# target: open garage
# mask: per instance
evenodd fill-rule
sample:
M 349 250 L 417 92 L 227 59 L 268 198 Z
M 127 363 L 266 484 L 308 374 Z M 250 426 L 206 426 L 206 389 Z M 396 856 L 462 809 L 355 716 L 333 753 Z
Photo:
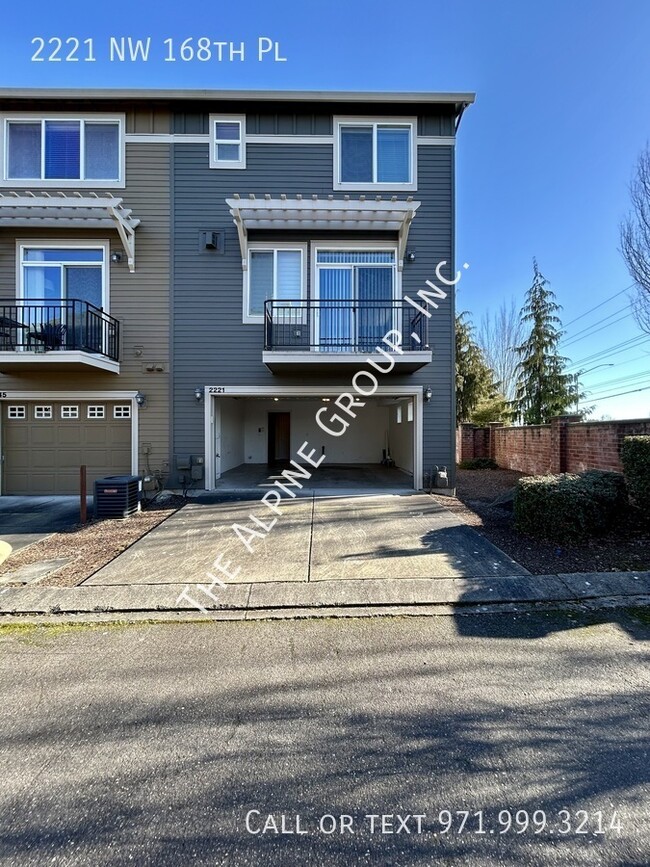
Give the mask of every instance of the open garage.
M 214 443 L 213 455 L 206 455 L 206 477 L 208 489 L 247 489 L 266 486 L 292 459 L 305 465 L 297 453 L 306 441 L 315 461 L 325 454 L 324 460 L 309 482 L 309 487 L 348 488 L 375 490 L 420 487 L 421 470 L 417 456 L 421 425 L 417 394 L 404 388 L 402 393 L 377 393 L 369 397 L 353 396 L 366 405 L 353 408 L 355 419 L 337 403 L 338 396 L 347 389 L 328 386 L 320 388 L 321 394 L 304 394 L 297 386 L 275 394 L 247 394 L 228 387 L 227 393 L 208 395 L 206 415 L 208 428 L 206 439 Z

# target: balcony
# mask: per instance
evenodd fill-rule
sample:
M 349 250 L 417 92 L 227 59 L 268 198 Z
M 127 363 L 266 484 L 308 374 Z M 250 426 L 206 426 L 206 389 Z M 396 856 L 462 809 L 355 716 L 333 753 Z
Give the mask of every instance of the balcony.
M 426 317 L 404 301 L 357 301 L 338 299 L 310 300 L 270 300 L 265 303 L 263 361 L 272 372 L 296 372 L 298 368 L 315 373 L 357 369 L 368 356 L 377 356 L 382 365 L 389 363 L 382 356 L 378 356 L 376 347 L 381 346 L 395 361 L 392 373 L 410 373 L 432 361 L 432 354 L 428 345 Z M 395 332 L 401 336 L 400 352 L 381 339 L 391 331 L 391 343 L 399 343 Z
M 31 368 L 41 371 L 60 370 L 64 364 L 76 369 L 87 367 L 119 374 L 119 322 L 99 308 L 85 301 L 74 299 L 55 302 L 44 299 L 31 299 L 25 302 L 0 298 L 0 373 L 19 373 Z

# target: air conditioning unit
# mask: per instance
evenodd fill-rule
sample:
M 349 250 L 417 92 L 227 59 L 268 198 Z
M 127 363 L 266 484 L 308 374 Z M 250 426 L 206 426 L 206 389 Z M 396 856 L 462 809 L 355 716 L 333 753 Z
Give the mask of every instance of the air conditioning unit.
M 117 475 L 95 480 L 94 485 L 94 513 L 96 519 L 125 518 L 140 510 L 142 495 L 142 476 Z

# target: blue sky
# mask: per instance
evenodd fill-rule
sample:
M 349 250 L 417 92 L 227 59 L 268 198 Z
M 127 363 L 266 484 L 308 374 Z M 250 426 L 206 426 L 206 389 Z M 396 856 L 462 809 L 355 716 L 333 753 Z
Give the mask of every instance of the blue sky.
M 471 265 L 461 284 L 458 309 L 469 309 L 477 322 L 486 309 L 514 296 L 519 303 L 531 280 L 533 255 L 557 294 L 567 326 L 566 353 L 574 361 L 573 370 L 614 362 L 582 378 L 598 416 L 637 417 L 650 415 L 650 341 L 629 343 L 642 335 L 626 309 L 626 293 L 607 301 L 631 283 L 618 249 L 618 226 L 628 207 L 628 186 L 634 161 L 650 137 L 650 4 L 642 0 L 569 0 L 539 3 L 479 0 L 403 0 L 398 4 L 365 0 L 247 2 L 239 4 L 184 4 L 167 0 L 121 0 L 54 3 L 38 1 L 5 9 L 0 41 L 0 86 L 269 88 L 278 89 L 476 90 L 478 99 L 463 118 L 457 149 L 457 254 Z M 177 53 L 183 38 L 203 36 L 222 41 L 245 42 L 248 54 L 244 62 L 164 62 L 165 38 L 174 38 Z M 32 62 L 32 37 L 93 38 L 97 62 Z M 152 55 L 147 63 L 112 64 L 106 59 L 109 36 L 152 37 Z M 286 62 L 258 61 L 254 51 L 260 36 L 277 40 Z M 602 396 L 644 387 L 647 391 L 601 401 Z M 606 351 L 619 343 L 624 352 Z

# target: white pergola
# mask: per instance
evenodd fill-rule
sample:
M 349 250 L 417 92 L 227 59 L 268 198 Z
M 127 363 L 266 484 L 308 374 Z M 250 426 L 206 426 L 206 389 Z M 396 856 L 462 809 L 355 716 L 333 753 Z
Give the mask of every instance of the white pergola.
M 291 199 L 284 195 L 274 199 L 268 194 L 259 199 L 252 193 L 246 199 L 237 194 L 226 201 L 238 231 L 243 269 L 247 269 L 248 249 L 248 232 L 252 230 L 290 230 L 373 231 L 382 230 L 396 233 L 398 237 L 398 268 L 402 270 L 410 225 L 421 203 L 409 197 L 403 201 L 398 201 L 396 195 L 387 200 L 379 196 L 368 200 L 363 194 L 356 201 L 346 195 L 340 200 L 331 195 L 320 199 L 316 194 L 306 198 L 299 194 Z
M 132 217 L 132 211 L 124 206 L 122 198 L 115 197 L 108 193 L 101 196 L 95 193 L 82 194 L 78 192 L 71 194 L 24 191 L 20 193 L 12 192 L 0 193 L 0 227 L 103 229 L 107 228 L 117 230 L 127 257 L 130 272 L 135 272 L 135 231 L 141 220 Z

